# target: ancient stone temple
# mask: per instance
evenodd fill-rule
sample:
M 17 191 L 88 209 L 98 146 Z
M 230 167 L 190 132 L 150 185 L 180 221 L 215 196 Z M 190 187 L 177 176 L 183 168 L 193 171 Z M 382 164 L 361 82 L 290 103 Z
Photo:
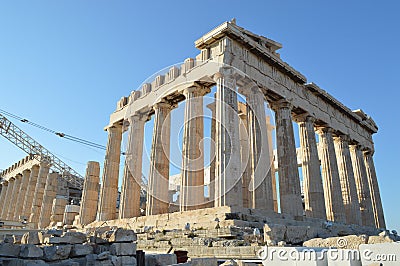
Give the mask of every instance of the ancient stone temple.
M 121 98 L 106 127 L 108 138 L 105 160 L 101 177 L 99 162 L 88 162 L 80 206 L 68 205 L 70 197 L 57 173 L 49 173 L 49 163 L 26 158 L 3 172 L 0 196 L 0 217 L 5 220 L 17 220 L 22 217 L 37 227 L 44 228 L 58 223 L 97 227 L 104 224 L 137 229 L 155 227 L 161 230 L 189 228 L 220 230 L 215 234 L 236 234 L 233 228 L 257 228 L 265 231 L 277 225 L 288 226 L 285 236 L 290 238 L 290 232 L 304 232 L 303 240 L 323 235 L 375 232 L 379 228 L 386 228 L 377 178 L 373 160 L 374 148 L 372 136 L 378 129 L 374 121 L 361 110 L 352 111 L 314 83 L 309 83 L 304 76 L 281 59 L 278 51 L 282 45 L 265 37 L 254 34 L 238 26 L 233 22 L 225 22 L 194 42 L 200 53 L 194 58 L 189 58 L 154 77 L 128 96 Z M 182 130 L 182 161 L 179 175 L 170 177 L 171 151 L 171 121 L 171 112 L 180 105 L 184 106 Z M 150 172 L 144 173 L 145 126 L 151 119 L 154 124 L 151 139 L 151 149 L 148 153 Z M 205 129 L 210 133 L 210 148 L 204 149 Z M 211 123 L 205 128 L 205 110 L 211 113 Z M 121 154 L 124 132 L 127 140 L 126 154 Z M 172 200 L 171 191 L 179 192 L 178 199 Z M 209 154 L 210 164 L 205 166 L 205 154 Z M 339 228 L 334 233 L 326 224 Z M 143 174 L 147 179 L 147 185 L 142 183 Z M 121 174 L 120 163 L 125 165 Z M 299 226 L 297 231 L 288 227 Z M 203 233 L 211 236 L 214 231 Z
M 180 218 L 196 209 L 200 216 L 204 208 L 224 211 L 228 209 L 256 212 L 265 217 L 290 217 L 298 221 L 331 221 L 338 224 L 351 224 L 363 227 L 386 228 L 376 173 L 373 162 L 374 146 L 372 136 L 378 129 L 374 121 L 361 110 L 352 111 L 314 83 L 309 83 L 304 76 L 281 59 L 278 51 L 282 45 L 265 37 L 254 34 L 238 26 L 233 22 L 225 22 L 200 38 L 194 43 L 200 51 L 196 58 L 187 58 L 182 65 L 173 67 L 119 101 L 107 127 L 108 140 L 96 219 L 102 221 L 134 218 L 134 222 L 147 221 L 156 216 L 159 221 L 173 217 L 168 189 L 169 185 L 171 112 L 180 102 L 184 103 L 184 116 L 179 208 Z M 215 98 L 215 102 L 207 106 L 212 110 L 211 136 L 213 144 L 209 151 L 212 155 L 209 177 L 209 197 L 205 197 L 204 189 L 203 118 L 203 99 L 207 95 Z M 153 115 L 154 121 L 147 190 L 145 217 L 141 217 L 140 206 L 144 130 L 145 124 Z M 118 183 L 122 134 L 127 131 L 128 139 L 119 208 L 117 211 Z M 271 123 L 264 106 L 273 109 L 275 125 Z M 275 128 L 276 140 L 272 139 L 271 131 Z M 297 123 L 299 136 L 294 135 Z M 299 166 L 302 174 L 302 183 L 299 174 Z M 215 95 L 209 95 L 214 87 Z M 300 147 L 296 147 L 297 136 Z M 238 100 L 239 94 L 244 101 Z M 272 148 L 275 141 L 276 151 Z

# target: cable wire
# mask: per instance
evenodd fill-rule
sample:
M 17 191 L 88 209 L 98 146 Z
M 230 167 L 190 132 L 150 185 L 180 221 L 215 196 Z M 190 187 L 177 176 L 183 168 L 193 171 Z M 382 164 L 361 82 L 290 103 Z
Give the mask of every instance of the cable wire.
M 21 122 L 26 123 L 33 126 L 56 135 L 59 137 L 85 145 L 95 148 L 99 149 L 106 150 L 106 147 L 102 145 L 76 137 L 73 136 L 62 132 L 58 132 L 54 130 L 50 129 L 46 127 L 30 121 L 17 115 L 11 113 L 4 110 L 0 109 L 0 113 L 4 115 L 18 120 Z

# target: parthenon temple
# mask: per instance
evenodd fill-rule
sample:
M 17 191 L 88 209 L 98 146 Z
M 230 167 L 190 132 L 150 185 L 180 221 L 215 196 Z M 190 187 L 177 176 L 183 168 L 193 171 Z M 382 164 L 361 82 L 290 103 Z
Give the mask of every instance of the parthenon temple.
M 360 109 L 353 111 L 314 83 L 309 83 L 306 77 L 282 60 L 278 51 L 283 46 L 279 43 L 241 28 L 234 21 L 223 23 L 194 42 L 199 54 L 152 77 L 129 95 L 120 99 L 105 129 L 109 135 L 101 179 L 99 163 L 89 161 L 80 202 L 79 222 L 83 225 L 119 220 L 144 221 L 178 218 L 186 214 L 207 211 L 245 210 L 268 217 L 289 217 L 294 221 L 330 221 L 334 223 L 376 228 L 386 228 L 373 156 L 375 151 L 372 136 L 378 129 L 374 121 Z M 60 223 L 63 211 L 57 213 L 57 203 L 63 208 L 69 203 L 59 197 L 63 191 L 57 183 L 57 174 L 49 174 L 47 164 L 37 162 L 22 169 L 9 171 L 3 176 L 0 214 L 3 219 L 17 219 L 19 215 L 26 216 L 39 227 L 47 227 L 52 220 Z M 150 120 L 153 124 L 148 161 L 149 172 L 144 173 L 145 163 L 143 159 L 146 142 L 146 125 Z M 171 153 L 171 139 L 177 137 L 170 133 L 174 127 L 181 127 L 181 155 Z M 180 173 L 173 182 L 171 172 L 171 157 L 181 157 Z M 181 104 L 184 123 L 177 126 L 170 121 L 179 113 L 173 113 Z M 127 137 L 126 151 L 121 155 L 123 136 Z M 171 182 L 175 183 L 175 200 L 171 195 Z M 208 145 L 205 144 L 205 132 L 209 132 Z

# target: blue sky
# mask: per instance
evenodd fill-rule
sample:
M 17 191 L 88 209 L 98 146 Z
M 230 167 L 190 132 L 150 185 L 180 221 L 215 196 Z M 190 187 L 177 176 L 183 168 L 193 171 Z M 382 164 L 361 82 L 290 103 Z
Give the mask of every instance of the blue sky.
M 400 75 L 399 71 L 400 53 L 399 16 L 400 4 L 396 1 L 248 1 L 142 1 L 0 1 L 0 108 L 19 115 L 49 128 L 105 145 L 108 136 L 103 130 L 119 99 L 138 87 L 145 79 L 162 68 L 182 61 L 188 57 L 194 57 L 198 52 L 194 46 L 194 41 L 219 24 L 236 16 L 238 26 L 282 43 L 281 57 L 307 77 L 352 109 L 360 108 L 373 117 L 379 127 L 379 131 L 374 137 L 376 148 L 375 161 L 388 228 L 400 228 L 400 215 L 397 204 L 400 181 L 397 168 L 400 163 L 398 133 L 400 129 L 398 111 Z M 27 125 L 16 122 L 22 129 L 83 174 L 86 162 L 92 160 L 104 162 L 104 151 L 91 149 L 57 137 Z M 0 137 L 0 169 L 6 168 L 26 155 L 4 139 Z

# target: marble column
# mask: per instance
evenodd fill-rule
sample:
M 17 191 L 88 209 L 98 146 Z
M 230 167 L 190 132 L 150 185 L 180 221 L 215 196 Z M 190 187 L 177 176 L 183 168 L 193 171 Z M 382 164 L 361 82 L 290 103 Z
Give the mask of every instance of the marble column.
M 251 179 L 249 153 L 250 148 L 249 143 L 248 125 L 247 116 L 247 105 L 240 102 L 238 106 L 239 111 L 239 115 L 240 119 L 239 130 L 240 141 L 241 159 L 242 166 L 244 169 L 242 176 L 242 186 L 243 208 L 252 208 L 250 191 L 249 186 L 250 188 L 250 179 Z
M 21 174 L 17 174 L 15 178 L 12 195 L 11 198 L 10 207 L 8 210 L 7 219 L 12 220 L 17 220 L 19 219 L 15 219 L 16 214 L 17 216 L 15 203 L 16 203 L 18 198 L 20 189 L 22 176 Z
M 157 214 L 168 213 L 169 207 L 169 197 L 168 193 L 169 183 L 169 172 L 170 140 L 170 134 L 171 118 L 170 113 L 173 107 L 170 102 L 162 101 L 157 103 L 153 106 L 155 113 L 151 152 L 150 159 L 150 169 L 148 183 L 146 215 L 153 215 Z
M 367 174 L 363 156 L 360 145 L 350 145 L 350 151 L 354 173 L 357 190 L 358 199 L 360 207 L 361 217 L 362 221 L 362 225 L 367 226 L 375 227 L 375 224 L 373 210 L 371 199 L 371 195 L 369 187 Z
M 148 119 L 147 115 L 137 114 L 129 118 L 129 125 L 130 123 L 126 157 L 125 161 L 124 172 L 121 196 L 119 214 L 119 219 L 126 218 L 136 217 L 140 216 L 140 197 L 142 174 L 143 140 L 144 142 L 144 130 L 145 124 Z
M 204 137 L 203 96 L 211 90 L 202 86 L 192 86 L 185 89 L 183 93 L 186 99 L 185 104 L 184 126 L 183 133 L 182 158 L 182 167 L 180 193 L 180 211 L 194 210 L 205 207 L 204 190 L 204 145 L 203 141 Z
M 382 205 L 379 188 L 377 177 L 373 160 L 373 152 L 370 150 L 364 150 L 363 153 L 366 170 L 371 197 L 371 201 L 373 210 L 374 218 L 376 227 L 385 229 L 386 228 L 383 210 Z
M 210 137 L 211 135 L 210 152 L 210 169 L 209 174 L 210 174 L 209 195 L 209 202 L 208 206 L 210 207 L 214 207 L 215 203 L 215 192 L 215 173 L 216 155 L 215 144 L 216 116 L 215 111 L 216 105 L 215 101 L 211 103 L 206 106 L 211 110 L 212 115 L 211 116 L 211 130 Z
M 276 130 L 278 166 L 279 180 L 280 204 L 281 212 L 297 216 L 303 216 L 303 211 L 300 184 L 297 162 L 296 148 L 291 113 L 292 105 L 288 102 L 284 100 L 281 100 L 270 105 L 275 112 Z
M 24 201 L 23 204 L 22 211 L 22 215 L 28 219 L 29 220 L 31 214 L 32 206 L 34 195 L 36 185 L 39 172 L 39 166 L 37 165 L 33 165 L 30 171 L 29 181 L 28 183 Z
M 30 174 L 30 170 L 27 169 L 23 171 L 21 181 L 20 189 L 17 201 L 16 202 L 15 209 L 14 220 L 18 220 L 19 218 L 19 216 L 25 216 L 23 212 L 23 207 L 27 189 L 29 181 Z
M 267 131 L 267 135 L 270 149 L 269 152 L 271 160 L 272 158 L 271 167 L 272 185 L 272 189 L 274 205 L 274 211 L 277 212 L 279 211 L 278 208 L 277 185 L 276 182 L 276 171 L 274 163 L 273 141 L 273 135 L 272 133 L 275 128 L 276 127 L 272 125 L 270 120 L 271 118 L 270 116 L 266 116 Z
M 53 202 L 56 197 L 57 190 L 57 186 L 59 174 L 57 173 L 49 173 L 46 180 L 46 183 L 44 191 L 43 196 L 42 204 L 39 218 L 38 227 L 39 228 L 45 228 L 49 226 Z
M 107 129 L 108 133 L 108 140 L 103 172 L 101 189 L 97 214 L 97 220 L 101 221 L 105 221 L 115 219 L 117 211 L 116 208 L 117 204 L 118 190 L 119 168 L 121 151 L 122 129 L 122 124 L 117 123 Z
M 241 164 L 240 146 L 239 125 L 238 109 L 237 92 L 237 88 L 235 79 L 227 73 L 224 77 L 221 73 L 217 73 L 214 77 L 217 83 L 216 102 L 216 168 L 215 172 L 216 188 L 217 193 L 215 197 L 216 202 L 215 206 L 243 207 L 242 190 L 242 183 L 241 179 L 243 171 Z
M 2 212 L 2 219 L 7 219 L 8 211 L 10 208 L 10 207 L 12 200 L 11 201 L 13 191 L 14 183 L 14 178 L 10 178 L 8 181 L 8 187 L 6 192 L 5 199 Z
M 8 188 L 9 182 L 5 180 L 4 180 L 1 182 L 2 188 L 0 196 L 0 218 L 3 218 L 2 213 L 5 208 L 6 204 L 6 196 Z
M 264 96 L 258 87 L 253 86 L 246 93 L 247 113 L 248 129 L 250 149 L 249 151 L 250 175 L 250 207 L 255 209 L 274 210 L 272 179 L 271 166 L 273 163 L 273 159 L 270 155 L 270 144 L 268 140 L 266 118 L 264 102 Z
M 320 149 L 321 169 L 323 179 L 326 216 L 328 220 L 332 221 L 345 223 L 346 221 L 342 196 L 341 189 L 339 173 L 335 151 L 333 137 L 332 133 L 332 129 L 327 127 L 321 127 L 318 129 Z
M 307 217 L 326 219 L 326 212 L 322 179 L 320 169 L 320 165 L 314 127 L 314 123 L 315 119 L 307 114 L 306 114 L 295 117 L 299 127 L 299 131 L 300 147 L 302 156 L 301 156 L 303 180 L 304 193 L 305 213 Z
M 86 172 L 82 194 L 80 213 L 79 216 L 81 225 L 86 225 L 96 220 L 96 208 L 98 203 L 98 199 L 100 184 L 99 185 L 100 179 L 99 180 L 100 170 L 100 166 L 98 162 L 93 161 L 89 161 L 86 168 Z
M 64 196 L 58 195 L 56 195 L 56 197 L 53 201 L 51 209 L 50 226 L 52 227 L 57 226 L 57 223 L 62 223 L 65 209 L 65 207 L 68 203 L 68 199 Z M 96 213 L 96 205 L 92 211 Z
M 345 135 L 340 135 L 334 138 L 334 142 L 338 165 L 339 174 L 342 193 L 344 208 L 346 216 L 346 222 L 349 224 L 353 224 L 362 225 L 361 217 L 360 208 L 357 195 L 357 190 L 354 175 L 351 159 L 349 147 L 349 137 Z
M 48 161 L 43 160 L 40 164 L 40 166 L 37 180 L 35 188 L 34 197 L 32 203 L 31 213 L 29 222 L 32 223 L 35 228 L 37 228 L 40 216 L 41 208 L 43 200 L 43 196 L 47 178 L 47 176 L 49 172 L 50 165 Z

